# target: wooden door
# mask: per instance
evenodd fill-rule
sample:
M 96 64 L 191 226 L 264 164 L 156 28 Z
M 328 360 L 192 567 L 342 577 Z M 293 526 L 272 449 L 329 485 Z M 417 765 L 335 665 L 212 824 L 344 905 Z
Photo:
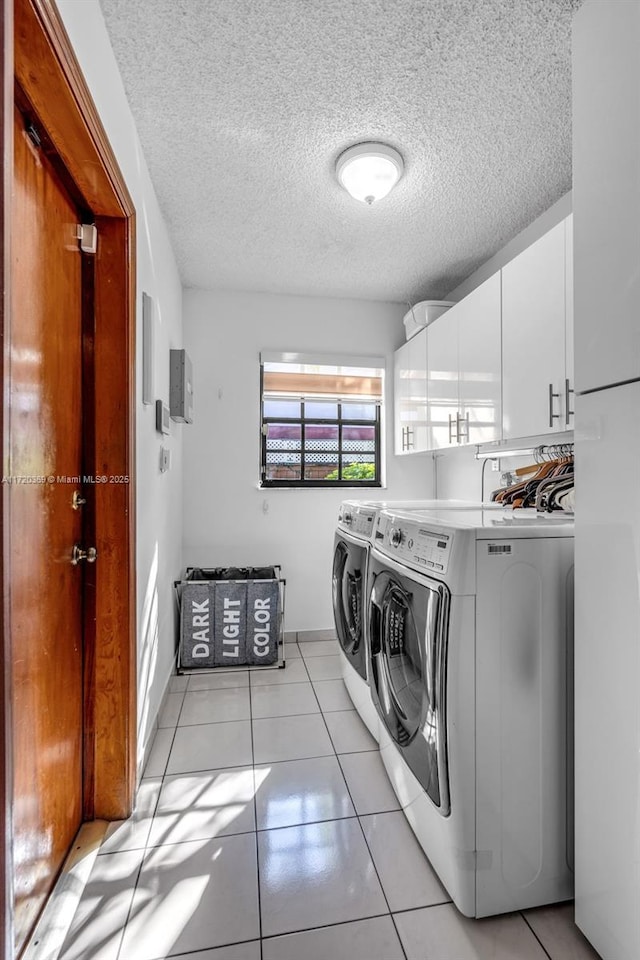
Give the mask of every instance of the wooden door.
M 28 206 L 9 243 L 9 229 L 13 216 L 13 98 L 16 84 L 37 127 L 49 134 L 43 141 L 47 152 L 61 156 L 84 206 L 93 212 L 99 235 L 97 255 L 92 258 L 93 292 L 92 329 L 83 330 L 87 355 L 92 354 L 92 384 L 83 384 L 92 432 L 85 450 L 87 474 L 129 478 L 129 484 L 104 483 L 86 488 L 99 561 L 84 572 L 93 576 L 85 591 L 83 804 L 85 818 L 121 819 L 130 815 L 136 780 L 136 703 L 135 416 L 136 217 L 134 205 L 61 20 L 55 0 L 0 0 L 0 60 L 3 56 L 3 107 L 0 111 L 2 222 L 0 233 L 0 333 L 3 347 L 2 379 L 4 408 L 0 431 L 5 476 L 22 450 L 11 433 L 30 417 L 32 400 L 54 404 L 56 396 L 11 394 L 11 379 L 29 378 L 21 364 L 42 365 L 39 349 L 25 345 L 23 295 L 28 305 L 36 294 L 24 285 L 31 242 L 43 243 L 40 232 L 51 228 Z M 32 626 L 26 619 L 26 605 L 33 599 L 46 606 L 62 588 L 72 607 L 66 583 L 61 589 L 58 576 L 66 566 L 52 559 L 44 574 L 38 544 L 25 547 L 13 554 L 23 501 L 11 483 L 2 485 L 0 525 L 2 529 L 0 612 L 0 662 L 4 695 L 0 721 L 0 784 L 5 800 L 4 816 L 0 818 L 0 852 L 6 853 L 0 883 L 3 921 L 0 925 L 0 957 L 15 957 L 12 940 L 14 879 L 19 880 L 19 926 L 24 932 L 26 910 L 36 903 L 63 845 L 44 834 L 29 837 L 29 814 L 38 804 L 37 774 L 56 752 L 77 759 L 76 743 L 34 748 L 37 761 L 28 766 L 19 737 L 27 732 L 24 725 L 15 738 L 16 758 L 10 749 L 16 709 L 23 709 L 25 689 L 14 691 L 14 684 L 29 675 L 18 654 L 28 649 L 23 636 Z M 41 529 L 69 503 L 58 490 L 49 502 L 40 492 Z M 57 457 L 63 442 L 48 422 L 41 425 L 45 459 Z M 30 901 L 24 894 L 24 865 L 39 882 Z M 69 243 L 69 262 L 77 260 L 77 245 Z M 49 710 L 47 688 L 36 699 Z M 39 595 L 26 593 L 37 580 L 43 589 Z M 60 372 L 59 387 L 66 390 L 68 374 Z M 12 867 L 14 824 L 17 870 Z M 35 623 L 41 615 L 35 605 L 29 612 Z M 64 463 L 55 471 L 65 475 L 70 468 Z M 16 126 L 16 139 L 23 136 L 21 121 Z M 13 765 L 19 765 L 12 794 Z M 12 290 L 16 279 L 22 285 L 13 297 Z M 60 349 L 71 349 L 60 335 Z M 63 648 L 56 631 L 56 653 Z M 72 672 L 65 672 L 63 682 L 68 684 Z M 70 807 L 67 797 L 58 809 Z
M 13 731 L 13 844 L 16 954 L 27 937 L 59 872 L 82 818 L 83 694 L 82 594 L 83 566 L 71 564 L 73 545 L 82 543 L 82 507 L 73 506 L 74 493 L 81 492 L 82 460 L 82 257 L 74 234 L 80 215 L 44 154 L 26 133 L 24 119 L 16 108 L 14 120 L 14 176 L 12 206 L 12 338 L 9 364 L 10 606 L 12 629 Z

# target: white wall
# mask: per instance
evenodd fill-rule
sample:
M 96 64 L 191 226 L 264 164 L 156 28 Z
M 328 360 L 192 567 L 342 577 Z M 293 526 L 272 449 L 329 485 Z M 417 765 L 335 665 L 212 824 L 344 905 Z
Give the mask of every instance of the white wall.
M 184 553 L 186 565 L 280 565 L 287 582 L 285 627 L 288 631 L 323 629 L 332 627 L 331 570 L 334 531 L 340 501 L 352 497 L 375 499 L 403 499 L 432 497 L 432 456 L 396 457 L 393 453 L 393 352 L 403 340 L 402 319 L 406 306 L 387 303 L 196 290 L 184 291 L 185 344 L 194 365 L 194 423 L 184 429 Z M 386 489 L 259 489 L 259 355 L 262 349 L 386 356 Z
M 475 460 L 475 447 L 440 451 L 435 455 L 436 473 L 436 496 L 442 499 L 457 499 L 480 500 L 484 490 L 484 500 L 488 499 L 491 491 L 500 487 L 500 472 L 494 472 L 490 462 L 484 469 L 484 484 L 483 479 L 483 461 Z M 522 231 L 444 298 L 457 302 L 462 299 L 516 256 L 568 216 L 572 210 L 572 197 L 570 191 Z M 499 471 L 512 469 L 529 461 L 504 458 L 499 464 Z
M 182 428 L 175 423 L 166 444 L 172 452 L 172 469 L 162 476 L 159 469 L 160 439 L 155 430 L 155 407 L 141 404 L 141 365 L 142 347 L 141 314 L 142 291 L 148 292 L 154 302 L 155 340 L 155 395 L 168 401 L 170 347 L 182 347 L 182 290 L 168 236 L 156 199 L 97 0 L 58 0 L 58 7 L 134 203 L 137 216 L 137 334 L 136 338 L 137 504 L 137 576 L 139 763 L 153 730 L 157 713 L 173 665 L 175 644 L 175 608 L 171 583 L 180 575 L 182 555 Z

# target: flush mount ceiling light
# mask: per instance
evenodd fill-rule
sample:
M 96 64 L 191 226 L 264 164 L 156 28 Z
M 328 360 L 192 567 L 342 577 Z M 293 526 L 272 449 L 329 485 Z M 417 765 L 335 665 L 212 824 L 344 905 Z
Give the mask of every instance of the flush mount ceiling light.
M 402 175 L 404 166 L 402 157 L 398 151 L 384 143 L 368 142 L 355 145 L 342 152 L 336 163 L 336 172 L 339 181 L 352 197 L 368 204 L 387 196 Z

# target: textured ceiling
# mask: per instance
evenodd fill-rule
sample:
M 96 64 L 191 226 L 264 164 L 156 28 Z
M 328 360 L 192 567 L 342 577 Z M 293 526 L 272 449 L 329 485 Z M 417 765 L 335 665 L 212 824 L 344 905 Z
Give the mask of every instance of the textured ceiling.
M 185 286 L 407 301 L 440 299 L 571 187 L 571 126 L 570 35 L 572 13 L 582 0 L 99 0 Z M 380 139 L 400 149 L 405 161 L 405 175 L 389 196 L 370 207 L 350 198 L 335 180 L 335 159 L 349 144 Z

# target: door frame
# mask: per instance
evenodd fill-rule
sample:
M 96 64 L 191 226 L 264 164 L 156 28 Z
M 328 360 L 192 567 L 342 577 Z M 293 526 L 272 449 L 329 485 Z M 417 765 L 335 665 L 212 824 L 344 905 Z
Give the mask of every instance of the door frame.
M 129 477 L 128 482 L 95 484 L 95 532 L 99 558 L 92 573 L 95 578 L 95 600 L 85 606 L 84 760 L 83 776 L 84 818 L 121 819 L 130 815 L 135 790 L 137 756 L 135 515 L 135 396 L 136 258 L 135 209 L 56 6 L 54 0 L 1 0 L 0 49 L 4 92 L 0 109 L 3 166 L 0 189 L 3 194 L 0 261 L 0 334 L 3 346 L 2 383 L 3 394 L 2 443 L 4 471 L 10 440 L 7 431 L 7 364 L 11 343 L 11 300 L 10 203 L 12 179 L 12 125 L 15 79 L 95 219 L 98 235 L 94 285 L 95 327 L 94 332 L 95 382 L 89 406 L 94 408 L 87 467 L 94 476 Z M 0 713 L 0 734 L 4 746 L 0 775 L 6 808 L 0 822 L 0 850 L 5 867 L 0 873 L 0 892 L 7 920 L 0 931 L 0 957 L 12 956 L 11 821 L 11 628 L 8 599 L 11 576 L 10 511 L 10 485 L 3 483 L 1 505 L 2 554 L 0 564 L 2 583 L 1 642 L 4 706 Z

